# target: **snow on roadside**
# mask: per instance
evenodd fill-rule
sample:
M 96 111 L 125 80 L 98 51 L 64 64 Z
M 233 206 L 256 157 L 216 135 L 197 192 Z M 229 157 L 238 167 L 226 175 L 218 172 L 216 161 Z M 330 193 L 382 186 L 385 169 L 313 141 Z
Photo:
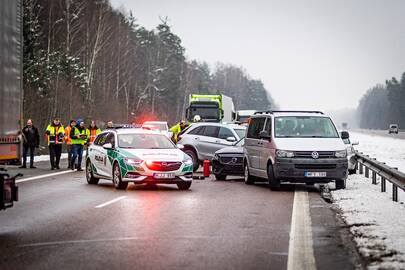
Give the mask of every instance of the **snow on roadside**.
M 40 156 L 35 156 L 34 158 L 34 162 L 49 161 L 50 159 L 49 155 L 38 155 Z M 67 159 L 68 155 L 67 153 L 62 153 L 61 155 L 61 159 Z M 28 165 L 30 161 L 30 157 L 28 155 L 27 159 L 27 163 Z M 87 156 L 86 155 L 86 151 L 83 151 L 83 157 Z
M 378 161 L 385 162 L 392 167 L 397 167 L 400 171 L 405 172 L 405 140 L 403 139 L 394 138 L 381 136 L 370 133 L 366 133 L 352 132 L 351 130 L 350 135 L 352 141 L 359 141 L 359 145 L 355 146 L 355 149 L 377 159 Z
M 347 184 L 347 189 L 332 191 L 334 206 L 338 209 L 353 235 L 359 251 L 362 256 L 371 264 L 367 265 L 369 269 L 405 269 L 405 202 L 393 202 L 391 196 L 389 187 L 387 184 L 387 193 L 380 193 L 380 185 L 371 185 L 371 179 L 366 178 L 362 175 L 350 175 Z M 398 193 L 404 193 L 401 189 Z

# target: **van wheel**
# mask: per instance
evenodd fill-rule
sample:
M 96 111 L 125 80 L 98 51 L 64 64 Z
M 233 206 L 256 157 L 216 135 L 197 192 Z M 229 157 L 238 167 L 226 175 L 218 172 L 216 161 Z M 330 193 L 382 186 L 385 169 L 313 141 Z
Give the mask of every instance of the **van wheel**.
M 199 162 L 198 158 L 196 154 L 193 150 L 189 149 L 185 149 L 187 150 L 184 150 L 184 153 L 188 155 L 192 158 L 193 164 L 193 172 L 196 172 L 198 170 L 199 166 Z
M 247 164 L 246 162 L 244 169 L 244 180 L 245 184 L 249 185 L 254 184 L 254 180 L 252 176 L 250 174 L 249 169 Z
M 270 189 L 273 190 L 278 190 L 280 187 L 280 181 L 274 177 L 274 172 L 272 164 L 269 164 L 267 168 L 268 180 L 268 184 Z
M 86 163 L 86 179 L 88 184 L 92 184 L 94 185 L 98 184 L 99 180 L 99 178 L 94 177 L 92 167 L 92 165 L 89 159 Z
M 346 179 L 337 179 L 336 181 L 335 179 L 335 184 L 336 190 L 345 189 L 346 187 Z
M 114 163 L 113 172 L 113 183 L 115 188 L 119 190 L 124 190 L 127 188 L 128 184 L 128 182 L 122 182 L 122 179 L 119 165 L 118 163 Z

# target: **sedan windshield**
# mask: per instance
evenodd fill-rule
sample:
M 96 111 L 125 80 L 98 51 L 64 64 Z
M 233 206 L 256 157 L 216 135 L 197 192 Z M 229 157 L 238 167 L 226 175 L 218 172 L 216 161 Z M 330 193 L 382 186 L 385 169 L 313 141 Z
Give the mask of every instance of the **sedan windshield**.
M 302 116 L 288 116 L 284 117 L 275 117 L 275 137 L 283 138 L 338 138 L 339 136 L 337 131 L 333 123 L 330 118 L 324 117 L 308 116 L 310 117 Z
M 175 149 L 174 145 L 166 136 L 158 134 L 119 134 L 118 137 L 118 143 L 119 147 L 123 148 L 142 149 Z

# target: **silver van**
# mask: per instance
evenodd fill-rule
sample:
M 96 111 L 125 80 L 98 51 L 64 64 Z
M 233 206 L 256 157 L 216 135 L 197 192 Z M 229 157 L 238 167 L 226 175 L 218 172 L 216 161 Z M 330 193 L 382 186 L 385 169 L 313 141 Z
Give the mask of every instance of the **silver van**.
M 311 184 L 318 183 L 327 183 L 334 180 L 337 189 L 345 189 L 348 170 L 347 151 L 342 139 L 348 139 L 348 132 L 339 134 L 331 118 L 321 112 L 305 111 L 268 111 L 255 113 L 251 118 L 245 138 L 244 151 L 244 164 L 245 184 L 251 184 L 264 178 L 268 182 L 271 189 L 278 189 L 282 182 Z

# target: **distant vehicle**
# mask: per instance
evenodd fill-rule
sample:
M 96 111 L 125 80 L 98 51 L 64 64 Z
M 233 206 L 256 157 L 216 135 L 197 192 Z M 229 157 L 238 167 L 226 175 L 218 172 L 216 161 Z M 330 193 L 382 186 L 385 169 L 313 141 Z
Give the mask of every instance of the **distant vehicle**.
M 150 130 L 157 130 L 161 132 L 161 133 L 165 135 L 169 138 L 171 138 L 172 134 L 173 133 L 169 131 L 169 129 L 168 125 L 166 121 L 147 121 L 143 123 L 142 128 Z
M 341 126 L 343 130 L 347 130 L 348 128 L 348 123 L 346 122 L 342 122 Z
M 355 145 L 359 145 L 359 142 L 357 141 L 353 141 L 349 138 L 349 134 L 345 135 L 342 137 L 347 137 L 347 139 L 343 139 L 343 141 L 346 146 L 347 151 L 348 167 L 348 171 L 349 175 L 355 174 L 357 169 L 357 162 L 355 156 L 355 150 L 353 146 Z M 348 132 L 346 131 L 342 131 L 341 134 L 345 132 Z
M 192 183 L 192 173 L 193 163 L 191 158 L 183 152 L 168 138 L 159 132 L 142 129 L 133 129 L 124 128 L 120 129 L 113 129 L 104 131 L 97 136 L 93 144 L 89 146 L 89 153 L 86 163 L 86 176 L 88 184 L 98 184 L 99 179 L 107 179 L 112 180 L 116 189 L 126 189 L 129 182 L 136 184 L 142 184 L 146 183 L 155 184 L 176 184 L 180 190 L 185 190 L 189 189 Z
M 246 127 L 240 125 L 232 124 L 208 123 L 197 123 L 192 125 L 186 130 L 180 134 L 178 143 L 184 146 L 184 152 L 192 158 L 193 162 L 193 170 L 196 171 L 201 163 L 206 159 L 211 160 L 214 156 L 215 152 L 220 149 L 231 146 L 236 142 L 245 136 Z
M 250 117 L 251 116 L 257 111 L 255 110 L 238 110 L 236 113 L 236 121 L 242 123 L 247 123 Z
M 223 148 L 215 152 L 212 162 L 212 170 L 214 175 L 217 180 L 226 180 L 227 175 L 233 175 L 242 176 L 244 171 L 243 172 L 244 167 L 243 166 L 244 153 L 243 146 L 244 142 L 244 138 L 242 138 L 232 146 Z
M 388 132 L 389 134 L 393 133 L 398 134 L 399 130 L 399 126 L 396 124 L 391 124 L 390 123 Z
M 191 94 L 189 97 L 189 106 L 186 110 L 186 118 L 189 122 L 193 122 L 194 116 L 199 115 L 202 122 L 224 122 L 229 123 L 234 121 L 236 115 L 234 105 L 232 98 L 222 94 L 216 95 L 209 95 Z
M 348 133 L 339 134 L 331 118 L 321 112 L 305 111 L 269 111 L 256 113 L 251 118 L 245 139 L 244 150 L 245 156 L 244 163 L 245 184 L 252 184 L 258 179 L 265 179 L 269 184 L 270 189 L 277 190 L 283 182 L 312 184 L 317 183 L 327 183 L 334 180 L 338 190 L 346 188 L 346 182 L 348 165 L 346 148 L 342 140 L 348 138 Z
M 22 80 L 22 64 L 23 54 L 22 50 L 23 46 L 22 37 L 22 12 L 23 0 L 10 1 L 0 1 L 0 9 L 3 13 L 0 17 L 0 32 L 2 36 L 0 40 L 0 164 L 21 164 L 21 139 L 19 134 L 22 128 L 21 125 L 23 123 L 22 112 L 23 101 Z

